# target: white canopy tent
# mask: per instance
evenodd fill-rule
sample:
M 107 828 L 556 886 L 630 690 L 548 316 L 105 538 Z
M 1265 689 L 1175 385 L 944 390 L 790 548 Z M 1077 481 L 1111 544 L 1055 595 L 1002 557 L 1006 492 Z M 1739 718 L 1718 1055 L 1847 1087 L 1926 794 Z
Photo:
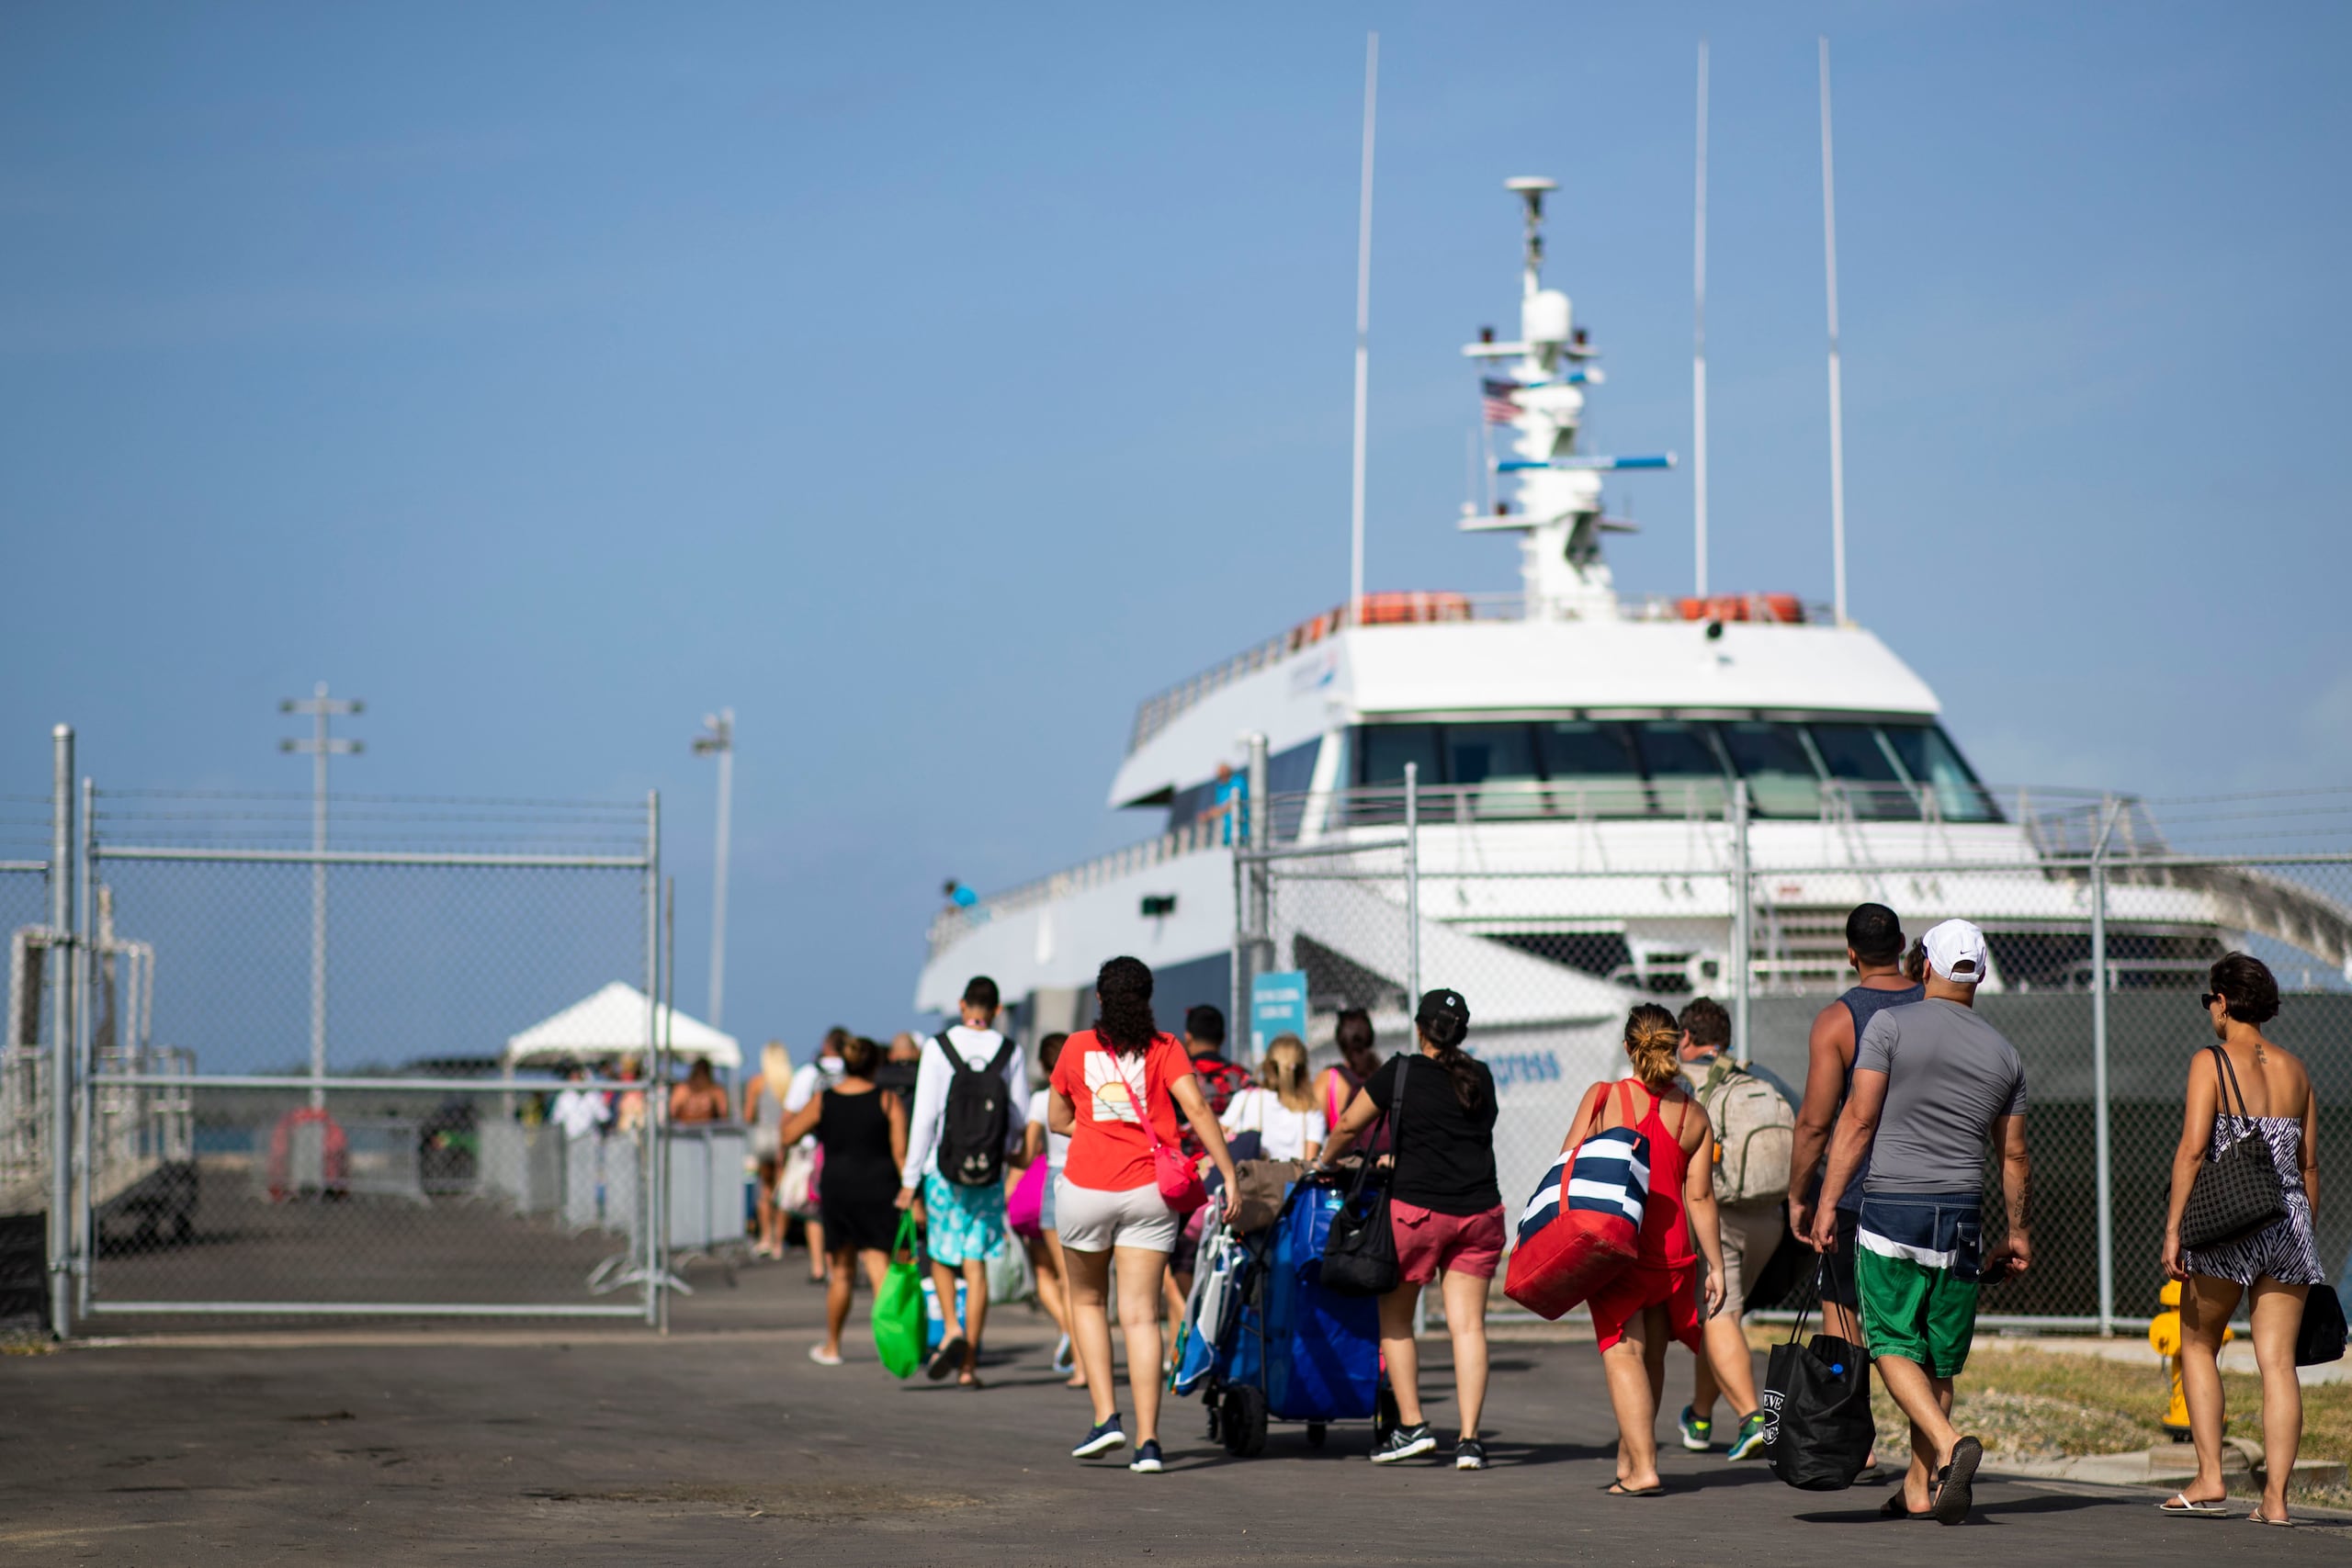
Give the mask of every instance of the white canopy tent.
M 650 1012 L 654 1028 L 667 1037 L 669 1048 L 680 1062 L 707 1057 L 715 1069 L 732 1072 L 741 1066 L 741 1055 L 737 1039 L 682 1012 L 656 1008 L 642 991 L 616 980 L 579 1002 L 509 1038 L 502 1062 L 508 1074 L 524 1066 L 544 1066 L 559 1061 L 605 1062 L 628 1055 L 646 1056 Z

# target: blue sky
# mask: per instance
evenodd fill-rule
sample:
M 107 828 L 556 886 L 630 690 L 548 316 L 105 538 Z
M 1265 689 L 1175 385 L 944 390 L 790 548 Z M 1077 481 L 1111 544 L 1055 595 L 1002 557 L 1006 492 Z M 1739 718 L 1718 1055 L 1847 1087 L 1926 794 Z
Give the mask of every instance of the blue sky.
M 1010 884 L 1142 831 L 1102 805 L 1136 698 L 1344 595 L 1358 96 L 1365 28 L 1383 32 L 1370 502 L 1370 586 L 1510 588 L 1510 546 L 1453 536 L 1474 385 L 1455 349 L 1478 324 L 1510 321 L 1516 234 L 1507 175 L 1557 175 L 1551 270 L 1609 355 L 1591 430 L 1601 447 L 1688 450 L 1692 50 L 1713 39 L 1710 333 L 1716 582 L 1827 597 L 1829 573 L 1815 36 L 1835 47 L 1853 606 L 1938 688 L 1960 741 L 1992 777 L 2172 793 L 2342 782 L 2352 763 L 2352 675 L 2339 598 L 2347 553 L 2332 451 L 2346 423 L 2346 99 L 2334 75 L 2352 27 L 2339 6 L 1924 5 L 1474 7 L 13 6 L 0 19 L 0 488 L 8 534 L 10 678 L 0 689 L 0 795 L 42 788 L 47 726 L 71 719 L 101 785 L 303 788 L 274 704 L 323 678 L 370 701 L 352 789 L 625 797 L 661 789 L 681 889 L 681 1001 L 703 1000 L 712 776 L 685 749 L 703 711 L 731 703 L 741 725 L 729 1026 L 749 1036 L 899 1028 L 940 878 Z M 1685 587 L 1690 491 L 1680 473 L 1619 487 L 1647 532 L 1612 551 L 1628 591 Z

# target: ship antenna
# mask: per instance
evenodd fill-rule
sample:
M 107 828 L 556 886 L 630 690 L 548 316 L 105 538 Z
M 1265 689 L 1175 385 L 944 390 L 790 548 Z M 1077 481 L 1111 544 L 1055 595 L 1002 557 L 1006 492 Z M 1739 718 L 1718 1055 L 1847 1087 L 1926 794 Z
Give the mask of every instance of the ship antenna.
M 1827 309 L 1834 603 L 1835 623 L 1840 626 L 1848 624 L 1845 507 L 1843 471 L 1842 412 L 1835 219 L 1829 47 L 1826 35 L 1819 38 L 1820 100 Z
M 1707 399 L 1705 322 L 1709 41 L 1702 35 L 1698 47 L 1694 258 L 1693 479 L 1695 542 L 1695 594 L 1703 599 L 1708 593 Z
M 1368 384 L 1368 338 L 1372 216 L 1378 47 L 1377 32 L 1368 33 L 1362 141 L 1353 405 L 1351 517 L 1351 543 L 1349 621 L 1353 622 L 1360 612 L 1364 592 L 1366 439 Z

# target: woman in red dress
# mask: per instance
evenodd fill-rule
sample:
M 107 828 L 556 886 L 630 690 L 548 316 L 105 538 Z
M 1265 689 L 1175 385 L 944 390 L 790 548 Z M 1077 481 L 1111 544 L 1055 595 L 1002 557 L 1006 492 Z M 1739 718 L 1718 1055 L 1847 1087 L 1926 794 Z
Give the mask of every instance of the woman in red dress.
M 1620 1434 L 1615 1496 L 1652 1496 L 1665 1490 L 1657 1473 L 1655 1426 L 1663 1389 L 1667 1343 L 1672 1337 L 1702 1355 L 1702 1325 L 1721 1299 L 1724 1279 L 1713 1182 L 1712 1132 L 1706 1113 L 1681 1087 L 1678 1052 L 1681 1032 L 1673 1014 L 1655 1003 L 1633 1008 L 1625 1026 L 1623 1044 L 1634 1071 L 1631 1078 L 1594 1084 L 1586 1093 L 1562 1148 L 1567 1152 L 1591 1134 L 1628 1126 L 1637 1131 L 1646 1146 L 1649 1178 L 1636 1261 L 1590 1298 L 1589 1307 Z M 1701 1253 L 1706 1260 L 1706 1311 L 1702 1312 L 1696 1262 Z

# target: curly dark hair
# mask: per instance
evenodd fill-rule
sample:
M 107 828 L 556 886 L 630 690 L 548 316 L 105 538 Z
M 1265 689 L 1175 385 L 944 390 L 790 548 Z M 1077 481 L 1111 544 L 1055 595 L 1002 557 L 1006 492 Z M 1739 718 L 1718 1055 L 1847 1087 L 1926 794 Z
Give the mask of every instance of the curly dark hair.
M 1137 1055 L 1146 1050 L 1159 1032 L 1150 1003 L 1154 983 L 1151 969 L 1139 959 L 1124 955 L 1110 959 L 1099 968 L 1096 988 L 1099 1008 L 1094 1030 L 1101 1040 L 1123 1055 Z
M 2278 990 L 2274 975 L 2265 964 L 2249 954 L 2233 951 L 2211 965 L 2208 981 L 2211 991 L 2226 998 L 2228 1018 L 2257 1026 L 2276 1017 L 2279 1010 Z
M 1694 1045 L 1728 1048 L 1731 1039 L 1731 1018 L 1726 1010 L 1712 998 L 1702 996 L 1695 998 L 1681 1010 L 1678 1021 L 1681 1030 L 1688 1032 Z

